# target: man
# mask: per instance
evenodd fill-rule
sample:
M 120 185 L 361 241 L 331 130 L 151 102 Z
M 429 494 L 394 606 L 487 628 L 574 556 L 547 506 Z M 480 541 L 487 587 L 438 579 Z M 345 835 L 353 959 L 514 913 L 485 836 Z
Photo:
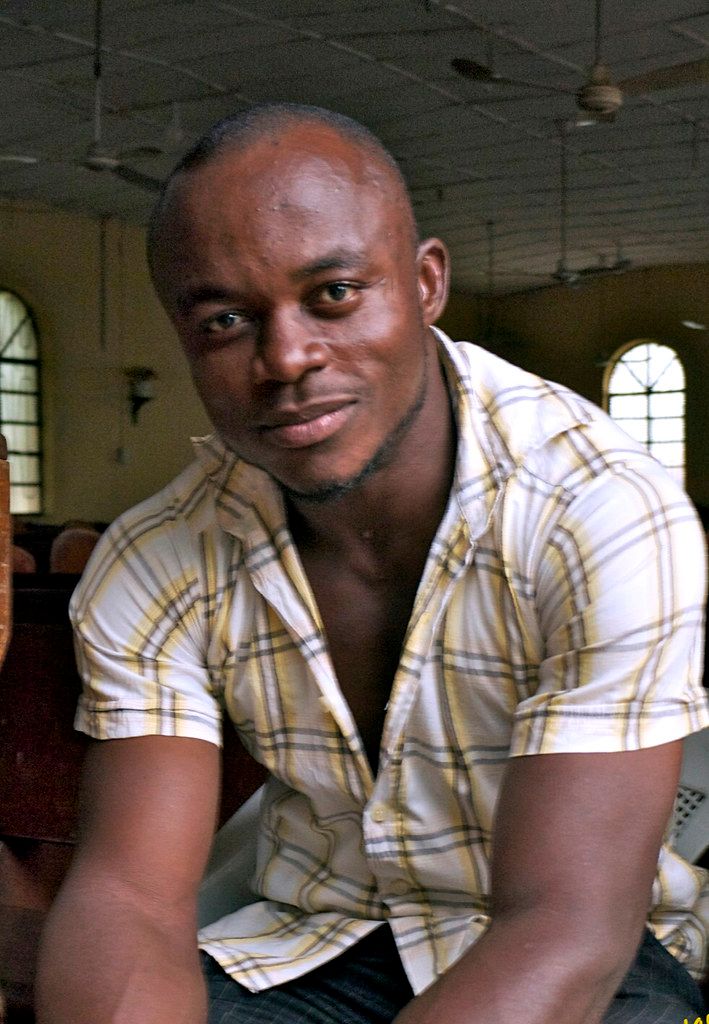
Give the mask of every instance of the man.
M 659 846 L 674 802 L 683 736 L 709 723 L 698 677 L 703 594 L 702 536 L 686 500 L 657 464 L 589 403 L 466 344 L 455 345 L 431 327 L 445 306 L 448 277 L 446 249 L 437 238 L 419 242 L 405 188 L 391 156 L 358 124 L 316 108 L 271 104 L 220 124 L 188 155 L 169 180 L 150 226 L 150 263 L 157 291 L 176 328 L 217 435 L 198 444 L 198 461 L 162 493 L 121 518 L 102 542 L 72 607 L 86 686 L 77 725 L 97 738 L 88 759 L 83 839 L 45 936 L 37 1015 L 41 1024 L 190 1024 L 264 1021 L 576 1024 L 677 1021 L 701 1011 L 699 994 L 686 969 L 645 930 L 647 914 L 665 946 L 699 971 L 707 932 L 697 913 L 704 876 Z M 263 800 L 254 903 L 205 929 L 200 937 L 209 1008 L 195 943 L 195 904 L 217 806 L 221 707 L 271 774 Z

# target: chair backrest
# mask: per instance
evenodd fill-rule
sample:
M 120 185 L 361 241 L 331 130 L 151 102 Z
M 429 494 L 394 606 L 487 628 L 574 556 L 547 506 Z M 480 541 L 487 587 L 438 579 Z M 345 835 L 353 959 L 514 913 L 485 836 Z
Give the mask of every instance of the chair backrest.
M 25 548 L 16 544 L 12 544 L 11 551 L 11 557 L 12 573 L 33 574 L 37 572 L 37 563 L 33 554 Z
M 684 756 L 670 836 L 671 845 L 688 861 L 696 863 L 709 848 L 709 727 L 686 738 L 684 742 Z
M 49 563 L 50 572 L 75 573 L 82 573 L 89 558 L 100 537 L 99 531 L 89 527 L 77 527 L 64 528 L 57 536 L 51 545 Z

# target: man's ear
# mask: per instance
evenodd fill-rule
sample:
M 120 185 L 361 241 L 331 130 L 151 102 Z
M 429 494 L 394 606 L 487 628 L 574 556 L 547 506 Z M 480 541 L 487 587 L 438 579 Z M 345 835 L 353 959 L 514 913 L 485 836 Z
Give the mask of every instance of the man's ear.
M 424 325 L 429 326 L 439 318 L 447 302 L 449 289 L 450 265 L 448 252 L 444 243 L 435 237 L 419 243 L 416 259 L 419 299 Z

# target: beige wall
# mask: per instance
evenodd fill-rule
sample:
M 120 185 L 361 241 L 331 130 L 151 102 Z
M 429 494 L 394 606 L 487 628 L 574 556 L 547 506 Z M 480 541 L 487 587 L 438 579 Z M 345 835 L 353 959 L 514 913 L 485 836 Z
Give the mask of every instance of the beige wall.
M 43 408 L 45 451 L 46 508 L 43 520 L 57 523 L 73 517 L 107 521 L 169 480 L 190 459 L 189 435 L 207 431 L 207 420 L 193 392 L 186 367 L 170 327 L 151 290 L 144 259 L 142 230 L 111 220 L 106 223 L 106 312 L 103 345 L 100 330 L 99 273 L 100 228 L 97 221 L 54 210 L 5 205 L 0 207 L 0 286 L 16 291 L 33 310 L 39 334 L 43 364 Z M 156 399 L 142 408 L 136 425 L 131 424 L 122 367 L 135 364 L 149 365 L 157 371 Z M 122 448 L 126 461 L 118 462 L 118 450 Z
M 171 328 L 152 292 L 145 265 L 142 230 L 110 219 L 106 224 L 106 316 L 102 342 L 99 311 L 100 230 L 98 221 L 60 211 L 0 203 L 0 286 L 16 291 L 35 313 L 43 357 L 46 508 L 43 520 L 57 523 L 70 518 L 109 520 L 171 479 L 191 458 L 189 435 L 207 432 L 209 424 L 191 386 L 187 368 Z M 709 505 L 709 413 L 704 390 L 709 362 L 709 333 L 691 332 L 679 324 L 685 317 L 709 323 L 709 264 L 705 265 L 629 273 L 588 283 L 582 289 L 552 288 L 497 300 L 494 306 L 495 335 L 483 343 L 507 358 L 566 384 L 598 403 L 602 397 L 603 363 L 620 345 L 637 338 L 654 338 L 674 346 L 684 361 L 688 380 L 688 489 L 696 502 Z M 476 340 L 490 321 L 488 306 L 471 297 L 453 294 L 440 324 L 451 336 Z M 130 422 L 123 367 L 135 364 L 148 365 L 157 370 L 156 399 L 142 408 L 137 425 Z
M 482 329 L 482 321 L 481 316 L 486 311 L 481 303 L 474 297 L 452 292 L 449 297 L 446 309 L 436 324 L 453 339 L 468 340 L 473 340 L 479 336 Z

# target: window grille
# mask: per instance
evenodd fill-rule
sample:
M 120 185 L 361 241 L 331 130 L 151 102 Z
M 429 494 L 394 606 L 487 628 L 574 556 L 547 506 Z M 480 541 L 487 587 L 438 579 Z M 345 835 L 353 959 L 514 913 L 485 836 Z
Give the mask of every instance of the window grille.
M 42 512 L 42 466 L 40 364 L 38 339 L 30 311 L 18 296 L 6 290 L 0 290 L 0 428 L 7 441 L 10 470 L 10 511 L 14 514 L 33 514 Z
M 653 342 L 644 342 L 627 347 L 612 363 L 607 385 L 607 406 L 610 416 L 632 437 L 645 445 L 649 450 L 670 472 L 680 484 L 684 484 L 685 456 L 685 373 L 677 353 L 668 346 Z

